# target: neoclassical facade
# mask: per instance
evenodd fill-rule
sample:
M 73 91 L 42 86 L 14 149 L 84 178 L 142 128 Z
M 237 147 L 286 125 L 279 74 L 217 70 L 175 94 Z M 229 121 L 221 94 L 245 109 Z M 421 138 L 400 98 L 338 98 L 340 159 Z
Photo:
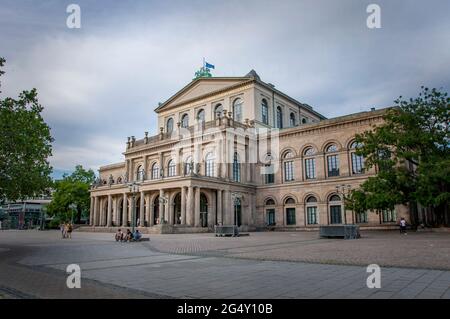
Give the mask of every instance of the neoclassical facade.
M 327 119 L 307 104 L 301 103 L 276 89 L 274 85 L 262 81 L 254 70 L 243 77 L 198 77 L 157 108 L 159 133 L 150 137 L 146 131 L 142 139 L 128 137 L 123 162 L 100 167 L 98 180 L 91 190 L 91 205 L 90 224 L 94 229 L 111 231 L 117 227 L 139 226 L 143 232 L 196 232 L 211 231 L 216 224 L 237 225 L 243 230 L 279 229 L 284 230 L 316 229 L 320 225 L 354 223 L 367 228 L 395 226 L 401 216 L 409 220 L 407 208 L 399 207 L 394 211 L 356 213 L 344 210 L 343 199 L 346 192 L 357 187 L 370 176 L 376 173 L 375 169 L 367 170 L 364 166 L 364 158 L 356 154 L 355 134 L 368 130 L 381 122 L 385 110 L 373 110 L 331 119 Z

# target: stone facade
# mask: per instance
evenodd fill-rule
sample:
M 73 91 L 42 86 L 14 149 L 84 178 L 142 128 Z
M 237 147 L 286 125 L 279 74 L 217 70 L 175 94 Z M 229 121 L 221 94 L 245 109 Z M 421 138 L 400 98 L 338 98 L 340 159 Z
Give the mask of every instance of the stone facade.
M 409 218 L 406 207 L 398 207 L 395 212 L 368 213 L 356 216 L 351 210 L 344 213 L 342 199 L 346 191 L 355 188 L 371 175 L 376 174 L 375 170 L 364 170 L 364 160 L 355 154 L 354 136 L 380 123 L 385 110 L 369 111 L 331 119 L 327 119 L 306 104 L 299 102 L 276 89 L 272 84 L 264 83 L 253 70 L 244 77 L 210 78 L 197 78 L 154 110 L 158 113 L 159 134 L 138 139 L 129 136 L 124 155 L 124 162 L 100 167 L 99 179 L 91 190 L 91 205 L 90 224 L 98 230 L 111 230 L 115 227 L 127 227 L 134 224 L 146 232 L 196 232 L 212 230 L 215 225 L 238 224 L 242 230 L 267 229 L 315 229 L 322 224 L 357 223 L 364 227 L 383 227 L 395 225 L 400 217 Z

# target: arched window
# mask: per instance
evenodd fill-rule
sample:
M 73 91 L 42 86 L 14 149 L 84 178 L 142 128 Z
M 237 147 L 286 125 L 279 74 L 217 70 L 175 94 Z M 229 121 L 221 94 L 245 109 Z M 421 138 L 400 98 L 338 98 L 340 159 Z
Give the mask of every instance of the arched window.
M 262 122 L 267 125 L 269 124 L 268 109 L 268 104 L 266 100 L 264 99 L 262 99 L 261 106 Z
M 186 175 L 190 175 L 192 171 L 193 166 L 192 157 L 190 156 L 188 157 L 187 157 L 184 163 L 184 174 Z
M 167 133 L 171 133 L 173 130 L 173 118 L 169 118 L 167 121 L 166 126 L 166 131 Z
M 184 114 L 182 117 L 181 122 L 181 127 L 186 128 L 188 128 L 189 124 L 189 118 L 188 114 Z
M 328 177 L 332 177 L 339 176 L 339 155 L 335 153 L 339 150 L 335 144 L 330 144 L 326 149 L 326 153 L 330 155 L 326 155 L 327 163 L 327 171 Z
M 237 153 L 235 152 L 234 156 L 233 165 L 233 180 L 236 182 L 240 182 L 241 180 L 241 170 L 240 166 L 239 157 Z
M 280 106 L 278 106 L 276 112 L 276 118 L 277 128 L 283 128 L 283 114 L 282 110 Z
M 306 118 L 302 118 L 302 124 L 306 124 L 307 123 L 307 119 Z
M 174 161 L 174 160 L 171 159 L 168 163 L 168 176 L 171 177 L 175 176 L 176 174 L 176 165 Z
M 136 180 L 139 181 L 143 181 L 144 179 L 144 172 L 145 174 L 143 167 L 141 166 L 139 166 L 136 173 Z
M 212 152 L 211 152 L 207 154 L 205 158 L 205 175 L 210 177 L 214 177 L 215 173 L 214 174 L 215 168 L 215 160 L 214 156 Z
M 294 179 L 294 169 L 293 160 L 292 160 L 294 156 L 292 152 L 289 151 L 284 154 L 284 163 L 283 161 L 284 169 L 284 177 L 285 181 L 293 181 Z
M 314 148 L 310 147 L 304 151 L 304 155 L 305 159 L 304 158 L 305 164 L 305 178 L 308 179 L 315 179 L 316 177 L 316 166 L 315 157 L 314 159 L 315 152 Z
M 264 183 L 267 184 L 273 184 L 274 182 L 275 177 L 274 170 L 273 158 L 271 154 L 272 153 L 267 153 L 264 159 L 264 173 L 263 171 L 264 179 Z
M 292 127 L 296 126 L 296 117 L 294 113 L 290 113 L 290 127 Z
M 291 204 L 295 204 L 295 200 L 292 198 L 290 197 L 286 199 L 285 202 L 286 205 Z
M 242 122 L 242 99 L 238 98 L 233 102 L 233 117 L 234 121 L 238 122 Z
M 307 224 L 310 225 L 318 224 L 318 220 L 317 203 L 317 199 L 313 196 L 309 196 L 306 201 L 306 208 L 307 220 Z
M 286 222 L 287 225 L 294 225 L 296 224 L 295 201 L 293 198 L 290 197 L 286 199 L 284 205 L 285 203 Z
M 158 163 L 154 163 L 152 166 L 152 179 L 158 179 L 160 177 L 159 174 L 159 167 Z
M 356 154 L 357 149 L 363 146 L 355 141 L 350 146 L 351 159 L 352 167 L 352 174 L 360 174 L 364 173 L 364 157 Z
M 273 206 L 275 205 L 275 201 L 271 198 L 270 198 L 266 200 L 265 205 L 268 206 Z
M 338 195 L 334 194 L 335 195 L 330 196 L 329 201 L 330 222 L 330 224 L 341 224 L 342 222 L 342 206 L 341 199 Z
M 217 104 L 214 109 L 214 117 L 215 119 L 220 118 L 223 116 L 223 105 L 221 104 Z
M 197 114 L 197 118 L 199 122 L 204 122 L 205 120 L 205 113 L 204 109 L 200 109 L 202 110 L 199 110 Z

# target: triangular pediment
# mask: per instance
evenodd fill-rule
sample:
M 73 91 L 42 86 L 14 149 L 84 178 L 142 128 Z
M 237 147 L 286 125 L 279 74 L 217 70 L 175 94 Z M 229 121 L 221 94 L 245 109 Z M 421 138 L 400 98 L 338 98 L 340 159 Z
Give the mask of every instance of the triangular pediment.
M 175 94 L 165 102 L 158 107 L 155 111 L 159 112 L 172 107 L 206 95 L 226 89 L 247 81 L 251 80 L 251 78 L 244 77 L 228 78 L 216 78 L 213 77 L 209 78 L 199 78 L 194 80 L 182 89 Z

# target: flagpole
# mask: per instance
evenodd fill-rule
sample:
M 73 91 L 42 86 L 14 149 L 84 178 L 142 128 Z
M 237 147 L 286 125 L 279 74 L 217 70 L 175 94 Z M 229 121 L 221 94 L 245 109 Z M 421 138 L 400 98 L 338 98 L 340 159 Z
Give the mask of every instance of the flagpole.
M 205 58 L 203 56 L 203 68 L 205 68 Z

